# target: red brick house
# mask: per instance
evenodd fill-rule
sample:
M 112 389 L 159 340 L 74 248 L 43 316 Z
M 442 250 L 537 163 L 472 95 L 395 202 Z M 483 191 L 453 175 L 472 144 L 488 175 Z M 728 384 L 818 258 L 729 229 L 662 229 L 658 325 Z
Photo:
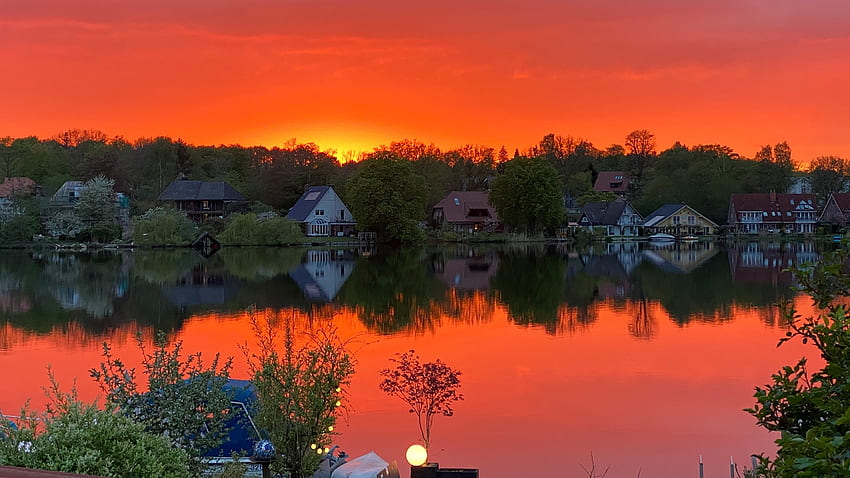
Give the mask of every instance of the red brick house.
M 779 194 L 773 192 L 765 193 L 733 194 L 730 201 L 727 223 L 733 232 L 746 234 L 773 233 L 783 232 L 797 234 L 810 234 L 814 232 L 818 217 L 813 194 Z

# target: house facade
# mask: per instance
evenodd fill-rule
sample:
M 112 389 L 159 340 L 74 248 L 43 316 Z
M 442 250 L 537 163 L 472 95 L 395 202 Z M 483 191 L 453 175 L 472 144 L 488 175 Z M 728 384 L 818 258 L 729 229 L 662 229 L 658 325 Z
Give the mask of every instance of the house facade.
M 310 186 L 290 210 L 286 218 L 302 224 L 306 236 L 347 236 L 355 233 L 356 221 L 348 208 L 334 190 L 332 186 Z
M 623 197 L 613 201 L 587 203 L 582 209 L 578 222 L 578 227 L 585 227 L 591 232 L 603 230 L 605 235 L 611 237 L 635 237 L 640 235 L 643 223 L 643 217 Z
M 196 223 L 203 223 L 214 217 L 221 217 L 244 208 L 247 204 L 246 198 L 227 183 L 222 181 L 212 181 L 214 182 L 179 179 L 169 184 L 162 192 L 158 198 L 160 202 L 168 204 L 183 212 Z
M 452 191 L 432 207 L 432 221 L 435 226 L 442 227 L 459 232 L 466 232 L 470 233 L 481 230 L 495 230 L 499 225 L 499 220 L 496 212 L 489 202 L 489 193 L 480 191 Z
M 772 192 L 766 193 L 732 194 L 727 220 L 729 226 L 732 232 L 746 234 L 773 233 L 810 234 L 814 232 L 818 219 L 814 194 L 779 194 Z
M 832 193 L 829 197 L 819 218 L 819 223 L 829 224 L 835 227 L 845 227 L 850 221 L 850 193 Z
M 594 181 L 594 190 L 600 192 L 610 192 L 620 196 L 624 196 L 627 194 L 629 185 L 629 177 L 627 173 L 622 171 L 602 171 L 598 173 L 595 183 Z
M 645 234 L 665 233 L 676 236 L 699 235 L 707 235 L 716 233 L 718 225 L 691 207 L 685 204 L 666 204 L 646 216 L 643 226 Z

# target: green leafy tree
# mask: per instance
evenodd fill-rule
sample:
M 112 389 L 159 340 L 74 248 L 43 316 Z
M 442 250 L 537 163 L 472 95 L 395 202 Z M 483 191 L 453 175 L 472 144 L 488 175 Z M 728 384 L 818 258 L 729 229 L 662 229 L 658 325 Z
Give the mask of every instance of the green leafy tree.
M 107 400 L 118 407 L 122 414 L 143 425 L 148 432 L 167 437 L 171 444 L 186 451 L 193 459 L 194 471 L 199 472 L 203 466 L 200 458 L 207 452 L 220 446 L 227 433 L 226 422 L 233 392 L 225 388 L 231 370 L 232 358 L 222 362 L 217 353 L 209 365 L 205 365 L 200 352 L 183 357 L 183 343 L 179 341 L 170 347 L 165 333 L 159 332 L 154 340 L 153 350 L 148 350 L 141 336 L 137 337 L 138 345 L 142 355 L 142 366 L 146 384 L 136 379 L 136 370 L 127 366 L 121 359 L 114 356 L 109 345 L 104 342 L 102 355 L 105 360 L 98 367 L 90 369 L 90 374 L 106 395 Z
M 358 229 L 376 232 L 381 240 L 409 243 L 420 241 L 423 237 L 423 232 L 419 226 L 419 221 L 424 218 L 427 195 L 424 178 L 415 173 L 412 164 L 408 161 L 400 159 L 391 152 L 382 151 L 361 162 L 353 175 L 348 182 L 345 200 L 358 223 Z
M 518 157 L 506 163 L 504 173 L 496 177 L 493 183 L 490 195 L 490 201 L 496 209 L 501 221 L 514 228 L 522 228 L 531 233 L 542 232 L 543 228 L 557 227 L 565 218 L 563 189 L 556 170 L 546 159 Z
M 816 308 L 814 315 L 804 318 L 797 314 L 792 302 L 785 302 L 780 310 L 791 328 L 778 344 L 797 339 L 816 348 L 825 364 L 820 370 L 810 372 L 806 358 L 801 358 L 796 364 L 785 366 L 772 377 L 772 383 L 756 389 L 754 407 L 746 410 L 757 419 L 758 424 L 768 430 L 780 432 L 780 437 L 776 441 L 778 448 L 775 458 L 761 457 L 760 473 L 769 477 L 850 477 L 850 355 L 850 318 L 847 313 L 846 299 L 850 296 L 850 276 L 845 272 L 850 250 L 846 244 L 839 250 L 826 254 L 821 262 L 814 264 L 805 264 L 793 269 L 799 281 L 801 290 L 810 295 Z
M 819 156 L 812 161 L 810 165 L 809 172 L 812 190 L 816 197 L 820 207 L 823 207 L 831 194 L 845 191 L 850 183 L 850 161 L 840 157 L 834 156 Z
M 94 404 L 86 404 L 78 400 L 75 390 L 67 394 L 61 392 L 51 376 L 51 387 L 46 389 L 49 400 L 47 411 L 43 413 L 32 412 L 25 407 L 16 427 L 4 419 L 0 419 L 0 464 L 36 469 L 104 476 L 127 477 L 154 477 L 181 478 L 191 476 L 189 457 L 182 449 L 172 447 L 168 439 L 163 436 L 148 433 L 143 426 L 109 409 L 101 410 Z
M 430 449 L 433 420 L 436 415 L 452 416 L 454 412 L 452 404 L 464 398 L 459 391 L 461 373 L 438 359 L 433 362 L 421 363 L 419 357 L 413 349 L 389 360 L 396 364 L 395 368 L 384 369 L 380 373 L 383 379 L 379 386 L 382 391 L 403 401 L 410 407 L 409 412 L 416 414 L 421 438 L 426 449 Z
M 310 477 L 318 467 L 321 458 L 330 444 L 337 418 L 343 409 L 344 390 L 354 372 L 355 360 L 348 348 L 348 342 L 340 338 L 333 327 L 314 329 L 302 335 L 296 334 L 293 316 L 283 319 L 283 336 L 279 335 L 280 325 L 275 317 L 267 316 L 262 320 L 252 313 L 251 319 L 256 341 L 256 353 L 252 352 L 247 345 L 243 346 L 260 406 L 255 415 L 258 424 L 269 436 L 280 456 L 272 466 L 294 478 Z
M 304 237 L 299 225 L 293 221 L 270 214 L 260 214 L 249 213 L 245 214 L 235 214 L 230 217 L 226 227 L 219 237 L 224 244 L 251 245 L 279 245 L 300 242 Z
M 188 245 L 198 236 L 198 229 L 195 223 L 183 213 L 174 209 L 161 207 L 157 207 L 148 210 L 141 216 L 135 219 L 134 236 L 134 243 L 143 246 L 168 245 Z

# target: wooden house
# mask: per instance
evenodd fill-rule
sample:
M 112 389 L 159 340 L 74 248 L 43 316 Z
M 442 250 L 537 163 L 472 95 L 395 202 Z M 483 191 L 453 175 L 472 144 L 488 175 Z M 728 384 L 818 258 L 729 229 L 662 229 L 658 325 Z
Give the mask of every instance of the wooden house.
M 177 209 L 186 213 L 188 217 L 197 223 L 203 223 L 210 218 L 221 217 L 244 208 L 247 204 L 246 198 L 227 183 L 222 181 L 200 181 L 180 179 L 169 184 L 157 198 L 160 202 L 172 205 Z
M 481 230 L 493 230 L 498 227 L 499 221 L 496 211 L 489 202 L 489 193 L 480 191 L 452 191 L 432 207 L 432 222 L 439 227 L 444 227 L 459 232 L 473 232 Z

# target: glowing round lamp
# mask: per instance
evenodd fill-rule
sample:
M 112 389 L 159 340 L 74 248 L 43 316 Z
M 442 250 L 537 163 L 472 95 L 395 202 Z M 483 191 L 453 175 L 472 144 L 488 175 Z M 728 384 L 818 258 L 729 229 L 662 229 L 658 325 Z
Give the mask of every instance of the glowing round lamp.
M 427 460 L 427 450 L 422 446 L 418 444 L 414 444 L 409 447 L 406 452 L 406 458 L 409 464 L 413 466 L 420 466 L 424 464 Z

